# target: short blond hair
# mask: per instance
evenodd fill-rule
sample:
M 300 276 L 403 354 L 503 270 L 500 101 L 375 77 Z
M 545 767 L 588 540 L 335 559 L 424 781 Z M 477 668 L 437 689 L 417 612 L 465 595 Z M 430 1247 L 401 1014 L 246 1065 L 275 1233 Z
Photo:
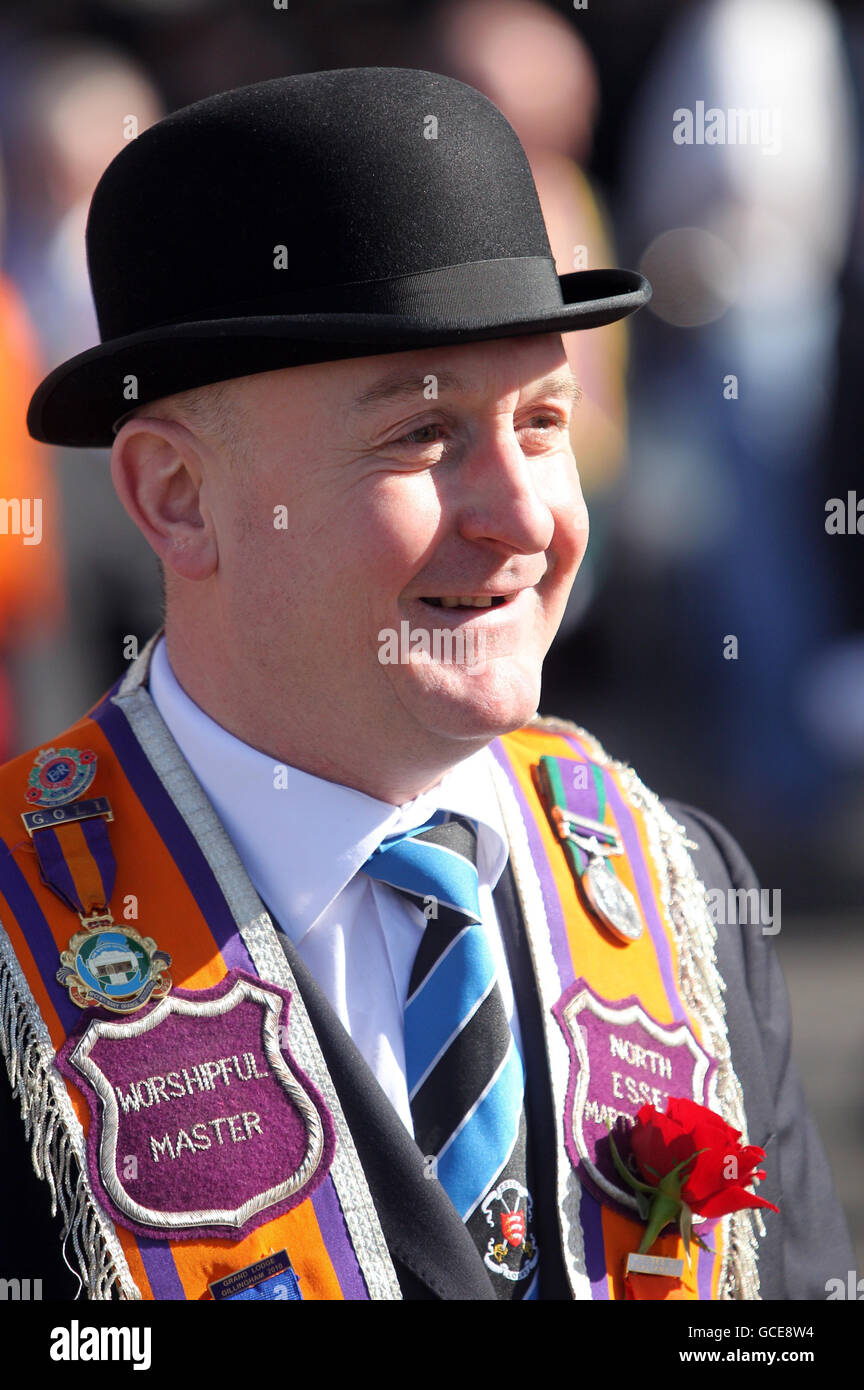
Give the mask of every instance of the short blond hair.
M 242 455 L 242 429 L 245 418 L 238 394 L 233 379 L 189 389 L 139 406 L 129 413 L 126 419 L 147 416 L 182 423 L 195 434 L 222 447 L 232 463 L 238 462 Z

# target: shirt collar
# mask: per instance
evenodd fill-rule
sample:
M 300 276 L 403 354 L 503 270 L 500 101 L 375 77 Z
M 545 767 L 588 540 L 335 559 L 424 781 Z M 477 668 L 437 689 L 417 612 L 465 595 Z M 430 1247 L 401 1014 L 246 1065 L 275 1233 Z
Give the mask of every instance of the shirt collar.
M 478 823 L 478 870 L 481 882 L 494 887 L 508 859 L 507 841 L 490 769 L 491 753 L 487 748 L 465 759 L 447 773 L 436 787 L 400 807 L 280 763 L 232 735 L 202 710 L 182 689 L 170 666 L 164 635 L 155 645 L 149 671 L 150 694 L 160 714 L 225 827 L 257 891 L 274 912 L 281 926 L 297 944 L 352 878 L 385 836 L 423 824 L 438 809 L 465 815 Z

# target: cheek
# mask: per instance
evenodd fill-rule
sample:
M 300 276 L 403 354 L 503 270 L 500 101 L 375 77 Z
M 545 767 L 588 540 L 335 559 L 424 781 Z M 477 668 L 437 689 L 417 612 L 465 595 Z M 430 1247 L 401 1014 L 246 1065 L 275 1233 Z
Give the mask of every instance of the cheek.
M 365 478 L 362 484 L 332 499 L 332 506 L 317 510 L 315 525 L 305 530 L 298 527 L 275 532 L 268 547 L 275 556 L 271 571 L 280 576 L 283 592 L 302 601 L 308 614 L 326 615 L 327 627 L 343 627 L 361 633 L 391 619 L 394 599 L 413 579 L 435 545 L 441 518 L 441 509 L 434 489 L 418 477 Z
M 589 536 L 589 515 L 577 478 L 575 482 L 557 502 L 553 509 L 555 518 L 555 538 L 553 544 L 562 578 L 566 575 L 572 578 L 584 558 Z
M 590 527 L 588 509 L 580 490 L 578 503 L 572 513 L 572 525 L 578 559 L 579 563 L 584 556 L 588 543 Z
M 442 521 L 442 506 L 429 473 L 404 476 L 392 476 L 371 481 L 366 494 L 351 511 L 350 527 L 358 563 L 379 587 L 385 587 L 387 580 L 397 581 L 399 589 L 411 579 L 433 550 L 440 536 Z

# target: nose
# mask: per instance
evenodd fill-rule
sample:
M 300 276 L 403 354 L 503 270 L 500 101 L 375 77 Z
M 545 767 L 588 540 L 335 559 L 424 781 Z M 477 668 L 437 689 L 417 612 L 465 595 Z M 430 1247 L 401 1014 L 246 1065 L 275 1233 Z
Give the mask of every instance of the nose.
M 460 530 L 465 539 L 488 542 L 505 553 L 537 554 L 546 550 L 551 543 L 555 528 L 554 514 L 542 494 L 542 480 L 550 468 L 564 467 L 561 457 L 526 457 L 514 432 L 512 422 L 499 419 L 472 442 L 463 458 L 459 470 Z

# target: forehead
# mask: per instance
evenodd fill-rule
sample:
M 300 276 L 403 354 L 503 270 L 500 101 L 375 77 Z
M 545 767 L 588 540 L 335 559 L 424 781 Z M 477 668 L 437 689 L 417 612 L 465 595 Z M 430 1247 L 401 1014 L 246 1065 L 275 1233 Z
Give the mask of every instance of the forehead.
M 243 384 L 251 397 L 288 408 L 336 410 L 342 417 L 358 418 L 413 399 L 460 395 L 497 398 L 513 395 L 537 385 L 573 400 L 578 394 L 560 334 L 554 333 L 387 354 L 295 367 L 245 378 Z M 434 394 L 428 389 L 434 380 Z

